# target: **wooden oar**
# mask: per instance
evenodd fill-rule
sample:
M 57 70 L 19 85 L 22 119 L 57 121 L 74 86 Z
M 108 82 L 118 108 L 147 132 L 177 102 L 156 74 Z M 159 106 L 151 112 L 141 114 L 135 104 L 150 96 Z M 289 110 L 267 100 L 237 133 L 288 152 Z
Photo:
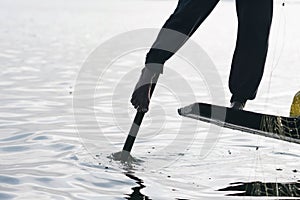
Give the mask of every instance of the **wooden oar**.
M 126 162 L 130 156 L 130 153 L 134 144 L 134 142 L 136 138 L 138 132 L 144 116 L 146 114 L 143 112 L 138 112 L 138 110 L 135 116 L 134 120 L 129 131 L 129 133 L 126 140 L 121 153 L 121 158 L 119 159 L 123 162 Z
M 132 161 L 133 158 L 130 155 L 130 153 L 134 144 L 136 137 L 145 114 L 145 112 L 141 112 L 137 111 L 134 120 L 132 124 L 128 135 L 122 150 L 123 151 L 113 154 L 114 159 L 116 160 L 120 160 L 121 162 L 125 162 Z M 151 99 L 153 92 L 155 88 L 156 84 L 152 84 L 150 92 L 150 99 Z

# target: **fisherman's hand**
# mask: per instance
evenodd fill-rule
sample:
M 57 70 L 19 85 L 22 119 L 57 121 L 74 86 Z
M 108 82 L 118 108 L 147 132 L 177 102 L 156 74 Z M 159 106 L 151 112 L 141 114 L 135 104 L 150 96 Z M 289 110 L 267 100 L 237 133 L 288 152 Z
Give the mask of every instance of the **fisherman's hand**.
M 159 74 L 153 72 L 147 68 L 143 68 L 141 75 L 135 87 L 134 91 L 132 95 L 131 102 L 134 107 L 134 108 L 138 110 L 138 112 L 142 112 L 146 113 L 149 109 L 149 105 L 151 96 L 151 89 L 152 85 L 156 84 Z
M 146 113 L 148 111 L 149 107 L 150 99 L 150 94 L 151 86 L 150 84 L 146 84 L 141 86 L 136 89 L 135 90 L 132 95 L 131 102 L 134 107 L 134 108 L 138 110 L 138 112 L 142 112 Z

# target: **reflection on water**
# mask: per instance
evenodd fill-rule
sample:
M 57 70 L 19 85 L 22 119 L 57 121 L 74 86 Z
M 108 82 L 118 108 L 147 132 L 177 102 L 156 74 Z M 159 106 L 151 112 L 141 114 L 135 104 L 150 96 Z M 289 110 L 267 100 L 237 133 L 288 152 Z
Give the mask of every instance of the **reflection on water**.
M 227 195 L 229 196 L 254 196 L 275 197 L 300 197 L 300 181 L 295 182 L 283 183 L 267 182 L 269 183 L 257 182 L 259 181 L 255 182 L 244 183 L 240 182 L 232 183 L 229 186 L 225 188 L 217 190 L 220 191 L 229 191 L 233 193 L 229 194 Z
M 143 181 L 134 175 L 133 172 L 129 172 L 125 173 L 126 176 L 135 181 L 138 185 L 138 186 L 132 188 L 133 192 L 130 194 L 126 194 L 129 196 L 124 198 L 126 199 L 133 200 L 150 200 L 150 198 L 141 193 L 141 191 L 144 187 L 145 189 L 145 185 L 143 185 Z

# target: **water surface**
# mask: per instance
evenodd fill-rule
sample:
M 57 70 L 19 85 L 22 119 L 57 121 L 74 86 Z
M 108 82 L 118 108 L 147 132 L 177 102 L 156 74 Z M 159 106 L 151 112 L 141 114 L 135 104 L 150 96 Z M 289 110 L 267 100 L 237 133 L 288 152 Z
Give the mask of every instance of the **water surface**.
M 133 149 L 132 155 L 141 161 L 129 168 L 107 158 L 110 154 L 121 150 L 135 112 L 129 103 L 130 94 L 140 71 L 147 48 L 132 52 L 117 58 L 98 82 L 93 110 L 99 127 L 89 127 L 90 118 L 84 115 L 80 116 L 84 132 L 78 133 L 73 111 L 73 95 L 78 73 L 87 58 L 101 43 L 112 37 L 124 32 L 140 28 L 159 28 L 176 5 L 176 1 L 94 0 L 55 1 L 19 0 L 2 0 L 0 4 L 0 81 L 0 161 L 0 199 L 129 199 L 254 199 L 258 196 L 267 196 L 265 192 L 251 193 L 247 188 L 251 188 L 267 186 L 268 190 L 278 190 L 282 187 L 285 192 L 270 191 L 272 198 L 279 199 L 284 196 L 299 196 L 299 178 L 300 149 L 299 145 L 284 142 L 226 129 L 222 129 L 217 132 L 210 125 L 182 118 L 177 113 L 177 108 L 197 101 L 211 102 L 210 92 L 203 76 L 195 74 L 192 67 L 178 56 L 167 63 L 166 70 L 154 95 L 150 113 L 146 116 Z M 284 9 L 278 1 L 275 8 L 273 28 L 270 40 L 270 51 L 266 67 L 266 72 L 256 99 L 247 105 L 248 110 L 284 115 L 288 115 L 292 97 L 299 90 L 300 42 L 300 31 L 297 19 L 299 18 L 299 5 L 286 2 Z M 234 2 L 223 1 L 192 38 L 203 47 L 216 65 L 222 82 L 221 88 L 225 95 L 224 103 L 229 101 L 230 96 L 227 86 L 231 58 L 234 47 L 236 24 Z M 104 67 L 99 60 L 99 68 Z M 293 188 L 289 193 L 287 188 Z

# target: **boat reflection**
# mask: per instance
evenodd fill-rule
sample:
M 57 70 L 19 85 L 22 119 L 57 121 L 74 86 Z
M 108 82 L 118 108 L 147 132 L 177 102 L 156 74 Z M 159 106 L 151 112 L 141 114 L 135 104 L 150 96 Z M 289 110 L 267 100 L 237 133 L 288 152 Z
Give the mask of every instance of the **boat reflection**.
M 261 182 L 251 182 L 245 183 L 241 182 L 231 183 L 228 187 L 217 190 L 219 191 L 228 191 L 233 193 L 227 194 L 227 196 L 254 196 L 275 197 L 300 197 L 300 181 L 296 182 L 281 183 L 269 182 L 265 183 Z

